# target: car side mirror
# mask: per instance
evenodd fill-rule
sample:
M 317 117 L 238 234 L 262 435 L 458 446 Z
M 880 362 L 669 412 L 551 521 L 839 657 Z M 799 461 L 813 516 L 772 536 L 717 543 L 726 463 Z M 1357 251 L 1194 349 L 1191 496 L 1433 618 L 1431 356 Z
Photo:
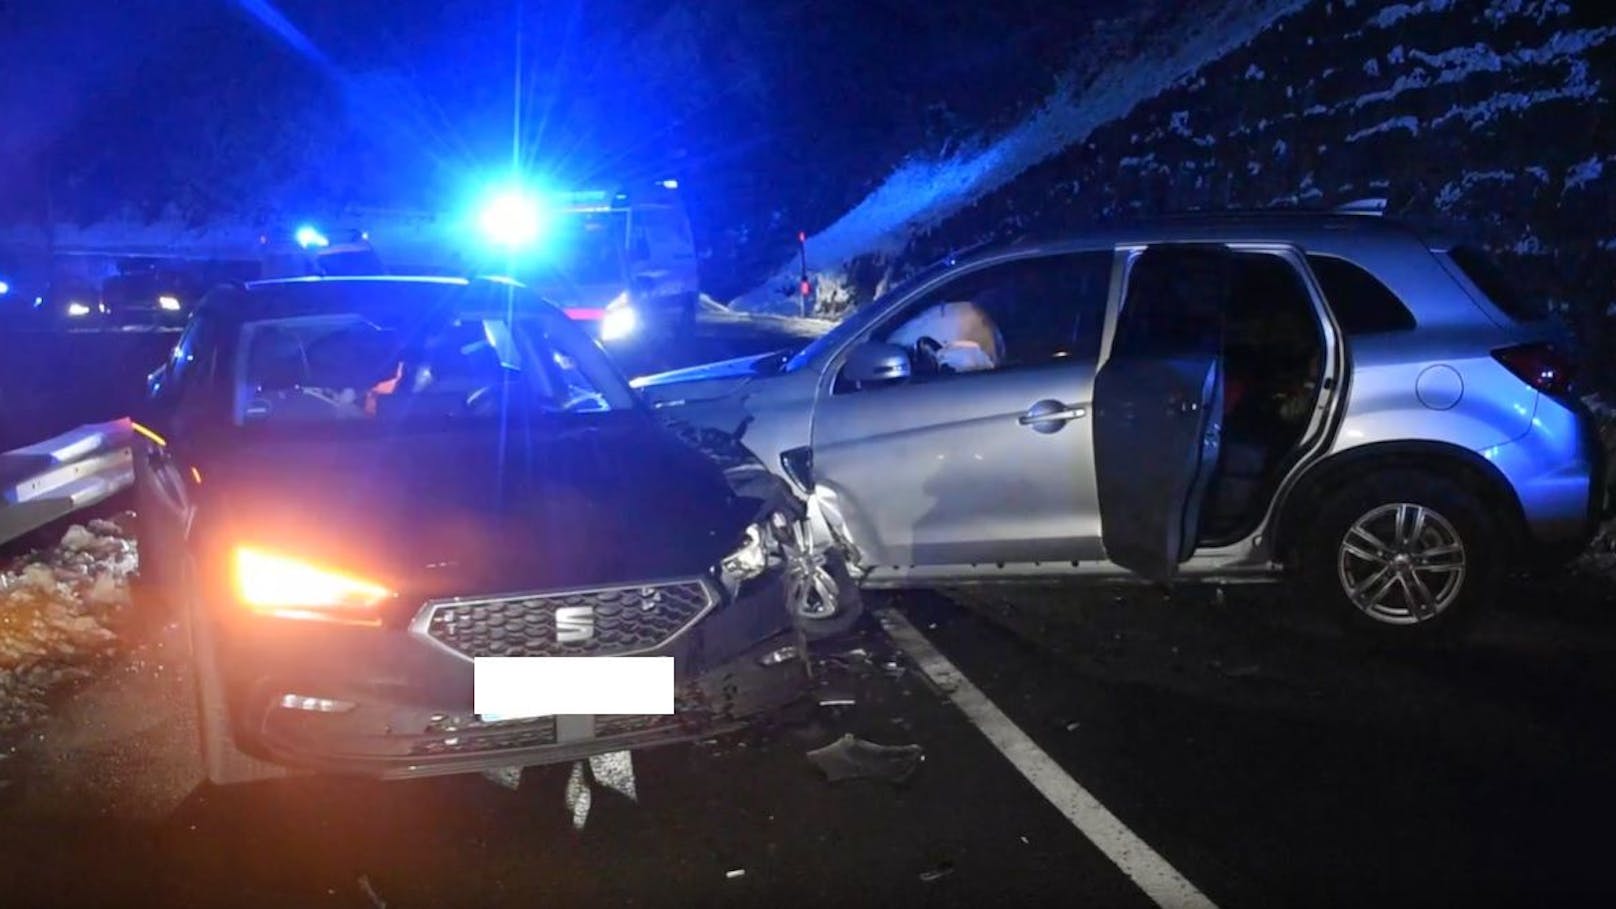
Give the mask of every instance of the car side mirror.
M 842 377 L 845 381 L 859 385 L 889 383 L 908 379 L 912 373 L 912 364 L 909 352 L 904 346 L 878 342 L 866 342 L 854 348 L 850 353 L 842 369 Z

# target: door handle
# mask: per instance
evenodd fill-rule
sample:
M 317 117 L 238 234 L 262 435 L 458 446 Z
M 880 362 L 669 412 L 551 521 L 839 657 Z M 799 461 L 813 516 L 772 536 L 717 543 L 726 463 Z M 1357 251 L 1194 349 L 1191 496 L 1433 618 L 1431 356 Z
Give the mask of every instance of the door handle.
M 1018 418 L 1018 424 L 1031 427 L 1036 431 L 1044 433 L 1055 432 L 1070 421 L 1087 416 L 1087 407 L 1082 405 L 1069 406 L 1059 401 L 1047 399 L 1036 402 Z

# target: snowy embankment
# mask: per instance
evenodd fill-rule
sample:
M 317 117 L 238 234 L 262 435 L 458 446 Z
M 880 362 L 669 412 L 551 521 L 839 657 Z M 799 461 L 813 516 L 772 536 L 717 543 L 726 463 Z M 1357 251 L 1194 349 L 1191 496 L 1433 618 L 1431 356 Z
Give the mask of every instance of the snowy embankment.
M 1250 41 L 1278 19 L 1306 5 L 1309 0 L 1227 0 L 1193 6 L 1168 29 L 1156 35 L 1142 52 L 1114 62 L 1089 64 L 1087 78 L 1072 77 L 1021 124 L 993 141 L 980 141 L 939 160 L 909 160 L 860 203 L 827 228 L 807 239 L 810 265 L 819 277 L 818 300 L 820 310 L 839 311 L 849 303 L 841 273 L 847 263 L 864 256 L 890 256 L 900 252 L 912 236 L 938 223 L 1041 162 L 1082 141 L 1103 125 L 1126 116 L 1137 106 Z M 788 291 L 797 285 L 800 269 L 795 262 L 785 264 L 769 282 L 734 301 L 738 309 L 778 313 L 791 311 L 799 302 Z
M 58 545 L 23 556 L 0 571 L 0 734 L 41 718 L 48 693 L 66 683 L 93 675 L 98 664 L 115 650 L 117 637 L 113 629 L 130 604 L 128 578 L 137 568 L 136 550 L 130 534 L 116 521 L 97 520 L 69 528 Z

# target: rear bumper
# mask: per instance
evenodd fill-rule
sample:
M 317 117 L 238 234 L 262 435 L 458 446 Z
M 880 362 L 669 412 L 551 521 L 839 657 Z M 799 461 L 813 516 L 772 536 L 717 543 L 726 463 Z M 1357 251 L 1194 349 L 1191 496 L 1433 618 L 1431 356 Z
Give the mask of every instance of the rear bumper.
M 1597 419 L 1581 402 L 1565 401 L 1540 395 L 1528 435 L 1518 440 L 1483 453 L 1508 478 L 1520 502 L 1524 522 L 1525 544 L 1529 560 L 1540 565 L 1564 561 L 1581 553 L 1616 506 L 1610 490 L 1610 460 L 1602 440 Z
M 764 655 L 797 644 L 777 576 L 750 581 L 735 598 L 726 598 L 687 631 L 649 652 L 675 658 L 676 702 L 673 715 L 552 717 L 484 722 L 473 714 L 472 661 L 411 629 L 349 628 L 267 618 L 233 630 L 223 656 L 234 740 L 242 750 L 295 769 L 397 779 L 474 772 L 491 768 L 563 762 L 598 753 L 674 743 L 719 734 L 796 701 L 809 687 L 801 658 L 763 666 Z M 339 712 L 324 712 L 281 705 L 286 694 L 352 704 Z

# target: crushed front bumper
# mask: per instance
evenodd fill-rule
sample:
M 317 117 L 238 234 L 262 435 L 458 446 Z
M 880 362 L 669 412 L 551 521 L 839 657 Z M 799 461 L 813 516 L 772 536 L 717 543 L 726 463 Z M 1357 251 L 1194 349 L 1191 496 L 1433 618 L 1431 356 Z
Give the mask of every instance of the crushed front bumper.
M 764 659 L 798 643 L 784 606 L 780 577 L 770 574 L 748 583 L 733 597 L 725 596 L 695 624 L 646 654 L 675 657 L 676 692 L 674 714 L 573 716 L 485 721 L 473 715 L 472 661 L 412 629 L 321 628 L 308 623 L 269 620 L 232 637 L 226 660 L 234 736 L 241 749 L 295 769 L 399 779 L 568 761 L 593 754 L 688 741 L 730 731 L 801 698 L 809 682 L 802 657 L 780 661 Z M 313 698 L 340 705 L 340 710 L 282 706 L 289 694 L 294 703 Z

